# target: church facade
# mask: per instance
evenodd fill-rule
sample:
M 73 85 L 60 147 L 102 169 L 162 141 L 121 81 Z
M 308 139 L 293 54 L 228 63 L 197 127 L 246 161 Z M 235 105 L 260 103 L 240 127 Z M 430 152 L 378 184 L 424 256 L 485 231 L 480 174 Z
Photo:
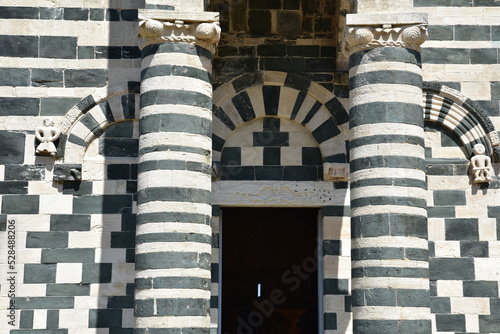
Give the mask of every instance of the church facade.
M 500 52 L 500 3 L 495 0 L 18 0 L 0 5 L 0 269 L 0 334 L 268 334 L 272 333 L 361 334 L 500 333 Z

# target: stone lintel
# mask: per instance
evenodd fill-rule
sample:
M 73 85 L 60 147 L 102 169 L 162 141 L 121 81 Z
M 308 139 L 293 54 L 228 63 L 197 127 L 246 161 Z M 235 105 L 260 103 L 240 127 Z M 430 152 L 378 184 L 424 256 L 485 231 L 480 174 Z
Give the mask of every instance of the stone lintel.
M 193 22 L 219 22 L 219 12 L 205 12 L 195 11 L 191 12 L 183 11 L 171 11 L 152 9 L 139 9 L 139 13 L 138 16 L 139 20 L 144 20 L 151 19 L 159 21 L 176 22 L 174 21 Z
M 396 25 L 412 25 L 427 24 L 428 20 L 427 13 L 373 13 L 368 14 L 347 14 L 346 19 L 346 26 L 373 26 Z
M 378 47 L 401 47 L 421 51 L 420 45 L 427 39 L 427 14 L 423 13 L 372 13 L 368 14 L 348 14 L 346 20 L 346 25 L 344 30 L 342 51 L 347 57 L 351 54 L 363 50 Z

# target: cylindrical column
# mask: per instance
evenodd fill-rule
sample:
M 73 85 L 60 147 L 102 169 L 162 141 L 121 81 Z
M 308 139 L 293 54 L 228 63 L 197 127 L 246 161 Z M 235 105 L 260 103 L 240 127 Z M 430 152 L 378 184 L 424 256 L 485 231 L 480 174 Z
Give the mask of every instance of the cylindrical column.
M 352 256 L 352 291 L 353 331 L 357 334 L 431 334 L 429 292 L 427 222 L 426 193 L 421 64 L 419 51 L 405 47 L 404 36 L 399 35 L 406 28 L 408 33 L 416 33 L 412 38 L 419 37 L 420 27 L 411 27 L 399 29 L 390 29 L 386 26 L 386 36 L 377 36 L 384 33 L 371 28 L 352 28 L 352 41 L 361 41 L 358 50 L 350 55 L 350 152 L 351 188 Z M 390 46 L 389 42 L 400 39 L 400 46 Z M 380 47 L 366 47 L 378 39 Z
M 188 36 L 193 29 L 193 23 L 185 24 L 179 21 L 179 12 L 174 24 L 166 20 L 142 21 L 142 37 L 152 37 L 153 43 L 142 47 L 142 57 L 138 183 L 138 205 L 135 260 L 136 276 L 135 304 L 136 334 L 209 333 L 211 241 L 211 111 L 212 105 L 211 66 L 212 52 L 198 44 L 194 35 Z M 219 33 L 215 24 L 202 23 L 208 32 L 213 27 L 213 34 Z M 167 42 L 156 44 L 162 39 Z M 177 34 L 184 38 L 175 38 Z

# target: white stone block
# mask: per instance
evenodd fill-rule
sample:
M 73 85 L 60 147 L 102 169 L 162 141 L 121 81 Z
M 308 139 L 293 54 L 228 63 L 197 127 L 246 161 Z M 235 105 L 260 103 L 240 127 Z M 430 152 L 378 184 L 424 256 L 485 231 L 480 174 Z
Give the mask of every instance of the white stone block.
M 35 309 L 33 313 L 33 329 L 44 329 L 46 328 L 47 316 L 47 310 Z
M 475 314 L 465 314 L 465 317 L 466 331 L 471 333 L 474 332 L 479 333 L 480 330 L 479 325 L 479 316 Z
M 458 241 L 435 241 L 435 256 L 439 258 L 459 258 L 461 257 L 460 248 L 460 242 Z
M 100 248 L 95 250 L 95 262 L 98 263 L 123 263 L 125 262 L 126 254 L 126 250 L 124 249 L 108 249 L 110 248 L 100 249 Z
M 97 232 L 100 231 L 121 231 L 121 214 L 95 214 L 91 216 L 91 231 Z
M 458 314 L 490 314 L 490 298 L 476 298 L 464 297 L 458 298 L 450 298 L 451 313 Z
M 105 296 L 75 296 L 74 299 L 74 309 L 98 309 L 107 308 L 108 298 Z M 91 284 L 91 288 L 94 285 L 100 285 L 98 284 Z
M 68 235 L 68 248 L 110 248 L 110 244 L 111 234 L 110 232 L 101 232 L 103 233 L 93 231 L 87 232 L 81 231 L 83 232 L 70 232 Z
M 73 196 L 67 195 L 69 196 L 59 195 L 40 195 L 40 207 L 39 209 L 40 213 L 55 214 L 71 214 L 73 209 Z
M 98 297 L 111 296 L 122 296 L 126 294 L 126 283 L 103 283 L 101 284 L 91 284 L 90 291 L 90 296 Z
M 345 306 L 344 299 L 345 301 L 345 296 L 341 295 L 325 295 L 324 298 L 324 312 L 329 313 L 338 313 L 342 312 L 342 314 L 345 310 Z
M 484 241 L 496 241 L 497 239 L 497 222 L 495 218 L 479 218 L 478 224 L 479 234 L 479 240 Z M 490 251 L 489 257 L 496 257 L 491 255 L 491 248 Z M 490 249 L 491 247 L 491 242 L 490 244 Z
M 444 218 L 428 218 L 428 237 L 429 241 L 432 241 L 445 240 L 445 223 Z
M 128 308 L 126 309 L 122 309 L 122 328 L 134 328 L 135 325 L 134 310 L 133 308 Z
M 351 279 L 351 257 L 335 256 L 324 256 L 324 265 L 323 263 L 324 271 L 324 278 L 332 278 Z
M 351 235 L 351 225 L 349 217 L 323 217 L 323 238 L 326 240 L 345 240 L 350 239 Z
M 454 280 L 438 280 L 437 283 L 437 296 L 442 297 L 462 297 L 463 295 L 463 283 L 462 281 Z
M 57 266 L 56 279 L 56 283 L 80 283 L 82 280 L 82 263 L 58 263 Z
M 17 297 L 45 297 L 46 295 L 46 284 L 19 284 L 18 286 L 17 293 Z
M 476 280 L 500 281 L 500 258 L 476 258 L 474 260 L 475 276 Z
M 59 328 L 70 328 L 74 329 L 79 328 L 88 328 L 89 314 L 88 310 L 82 309 L 59 309 Z
M 134 282 L 135 274 L 135 264 L 133 263 L 114 263 L 112 266 L 112 282 L 115 283 L 132 283 Z

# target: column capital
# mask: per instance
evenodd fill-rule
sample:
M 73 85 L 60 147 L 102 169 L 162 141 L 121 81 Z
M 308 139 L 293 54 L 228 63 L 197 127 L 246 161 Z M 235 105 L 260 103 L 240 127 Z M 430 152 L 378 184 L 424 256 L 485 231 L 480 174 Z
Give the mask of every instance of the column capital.
M 366 49 L 389 46 L 396 47 L 402 47 L 421 51 L 421 45 L 427 38 L 427 15 L 420 13 L 378 13 L 374 14 L 348 14 L 344 30 L 342 48 L 343 53 L 347 56 L 353 53 Z
M 219 24 L 219 13 L 209 12 L 181 12 L 158 10 L 146 10 L 139 10 L 139 37 L 141 41 L 140 47 L 141 49 L 150 44 L 162 44 L 168 42 L 184 42 L 198 45 L 209 50 L 214 53 L 217 45 L 220 39 L 221 30 Z

